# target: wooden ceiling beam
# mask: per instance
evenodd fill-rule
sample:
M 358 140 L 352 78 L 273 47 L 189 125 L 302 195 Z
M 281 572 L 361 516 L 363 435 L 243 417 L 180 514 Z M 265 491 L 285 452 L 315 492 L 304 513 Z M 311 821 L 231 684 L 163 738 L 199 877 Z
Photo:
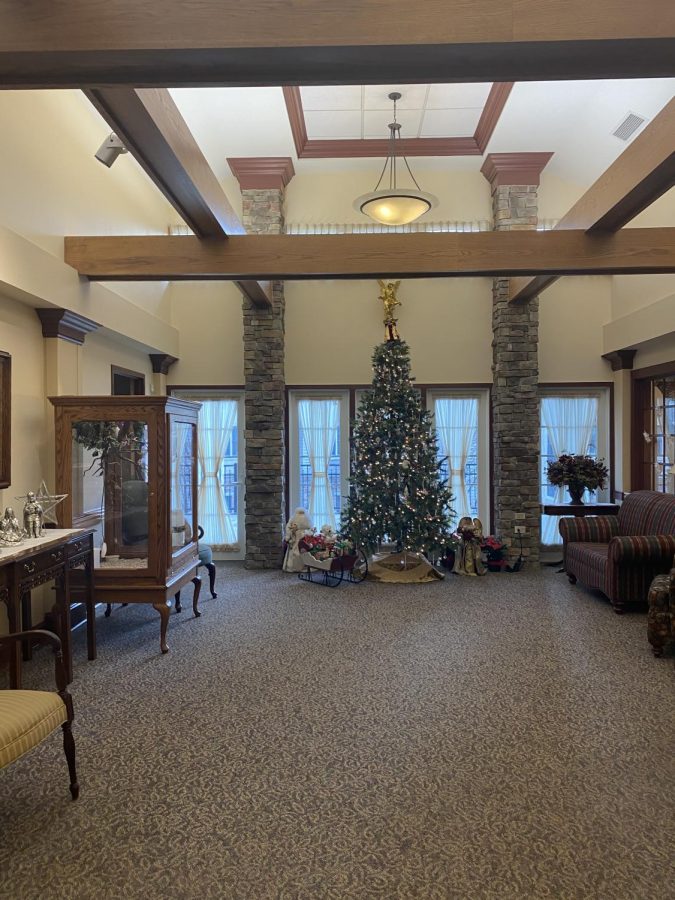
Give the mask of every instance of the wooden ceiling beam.
M 162 88 L 138 89 L 127 87 L 86 89 L 84 93 L 119 137 L 158 188 L 199 238 L 220 238 L 246 234 L 243 226 L 167 89 Z M 270 306 L 269 287 L 251 281 L 238 286 L 257 306 Z
M 554 230 L 582 229 L 589 233 L 612 233 L 623 227 L 663 194 L 675 185 L 675 99 L 672 99 L 629 145 L 626 149 L 559 221 Z M 513 279 L 510 288 L 510 301 L 516 303 L 523 302 L 537 295 L 556 280 L 556 276 L 539 276 L 535 278 Z
M 582 231 L 379 234 L 338 235 L 262 235 L 236 236 L 223 240 L 203 240 L 182 236 L 65 237 L 65 261 L 91 280 L 130 280 L 353 279 L 383 277 L 420 277 L 544 275 L 675 273 L 675 228 L 626 229 L 613 235 L 587 234 Z
M 674 71 L 675 6 L 659 0 L 592 0 L 426 0 L 422 5 L 396 0 L 304 0 L 282 3 L 259 0 L 166 0 L 159 15 L 155 5 L 131 0 L 69 0 L 68 4 L 39 0 L 21 4 L 0 0 L 0 84 L 8 87 L 166 86 L 398 83 L 415 82 L 551 80 L 557 79 L 668 76 Z

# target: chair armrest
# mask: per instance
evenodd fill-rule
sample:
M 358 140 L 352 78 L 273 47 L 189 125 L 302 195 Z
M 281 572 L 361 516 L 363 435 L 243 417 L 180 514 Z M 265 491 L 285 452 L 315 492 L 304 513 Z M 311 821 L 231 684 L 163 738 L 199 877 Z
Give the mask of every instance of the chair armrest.
M 647 564 L 662 563 L 667 566 L 675 551 L 675 535 L 644 535 L 640 536 L 623 536 L 613 537 L 609 543 L 609 559 L 613 562 L 619 564 Z
M 559 531 L 565 543 L 576 542 L 609 543 L 611 539 L 619 534 L 619 527 L 618 516 L 588 516 L 584 517 L 564 517 L 559 520 Z
M 62 655 L 62 647 L 61 640 L 55 633 L 41 629 L 36 629 L 8 634 L 0 637 L 0 651 L 14 643 L 25 640 L 31 643 L 51 645 L 55 659 L 55 680 L 58 691 L 68 708 L 71 720 L 72 720 L 72 706 L 67 690 L 67 680 Z M 0 653 L 0 661 L 4 654 Z

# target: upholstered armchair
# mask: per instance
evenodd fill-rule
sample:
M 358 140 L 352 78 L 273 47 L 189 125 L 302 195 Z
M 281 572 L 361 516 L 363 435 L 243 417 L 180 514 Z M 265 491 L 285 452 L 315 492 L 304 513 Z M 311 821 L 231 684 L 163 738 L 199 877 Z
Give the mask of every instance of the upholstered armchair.
M 673 567 L 669 574 L 663 574 L 655 577 L 650 587 L 648 601 L 648 639 L 651 644 L 654 655 L 658 657 L 663 655 L 665 649 L 675 645 L 675 559 L 673 559 Z
M 590 516 L 583 518 L 561 518 L 559 528 L 563 541 L 564 566 L 571 583 L 581 582 L 586 585 L 601 590 L 609 599 L 616 612 L 621 613 L 628 604 L 645 604 L 652 579 L 659 574 L 668 572 L 675 550 L 675 497 L 652 491 L 637 491 L 628 495 L 620 508 L 618 516 Z
M 22 641 L 50 645 L 54 653 L 56 691 L 48 691 L 5 689 L 0 690 L 0 768 L 7 766 L 38 745 L 60 726 L 63 732 L 63 742 L 70 778 L 70 790 L 73 800 L 78 799 L 79 793 L 75 762 L 75 747 L 71 726 L 74 717 L 71 697 L 66 687 L 66 676 L 62 658 L 60 639 L 53 633 L 42 630 L 33 630 L 0 637 L 0 661 L 10 658 Z

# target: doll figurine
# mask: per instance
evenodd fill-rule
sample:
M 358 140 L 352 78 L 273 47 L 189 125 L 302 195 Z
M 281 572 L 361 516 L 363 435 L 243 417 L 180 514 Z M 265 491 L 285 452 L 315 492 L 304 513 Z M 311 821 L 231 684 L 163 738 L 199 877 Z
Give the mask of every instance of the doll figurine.
M 312 524 L 304 508 L 297 508 L 294 514 L 288 522 L 285 529 L 285 533 L 286 549 L 283 564 L 283 570 L 287 572 L 300 572 L 304 569 L 304 565 L 300 558 L 300 551 L 298 546 L 301 539 L 306 533 L 312 531 Z

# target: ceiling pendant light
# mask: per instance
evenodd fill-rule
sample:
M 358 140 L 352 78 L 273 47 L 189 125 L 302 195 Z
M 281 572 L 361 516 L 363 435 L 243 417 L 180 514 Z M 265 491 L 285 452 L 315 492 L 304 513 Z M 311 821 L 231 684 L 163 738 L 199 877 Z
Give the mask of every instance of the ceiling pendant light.
M 353 207 L 380 224 L 394 226 L 409 224 L 437 205 L 438 201 L 436 197 L 421 190 L 411 170 L 405 155 L 401 156 L 416 188 L 397 188 L 397 144 L 400 140 L 400 125 L 396 120 L 396 104 L 402 95 L 398 92 L 393 92 L 388 95 L 394 105 L 394 121 L 388 124 L 390 132 L 388 154 L 381 174 L 373 192 L 359 196 L 354 202 Z M 379 189 L 387 170 L 389 183 L 388 189 Z

